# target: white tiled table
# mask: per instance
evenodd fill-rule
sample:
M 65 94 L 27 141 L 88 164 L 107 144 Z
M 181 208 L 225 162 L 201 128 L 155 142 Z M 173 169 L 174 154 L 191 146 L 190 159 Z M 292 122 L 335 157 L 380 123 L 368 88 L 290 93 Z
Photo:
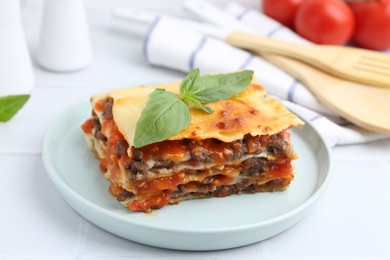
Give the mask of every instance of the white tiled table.
M 35 70 L 37 81 L 31 99 L 15 118 L 7 124 L 0 124 L 0 207 L 0 259 L 26 258 L 43 259 L 85 259 L 120 259 L 124 258 L 145 259 L 157 258 L 164 259 L 310 259 L 318 258 L 349 259 L 363 258 L 367 259 L 390 258 L 390 140 L 360 145 L 333 148 L 334 164 L 334 176 L 330 186 L 307 217 L 290 229 L 274 237 L 256 244 L 236 249 L 211 252 L 184 252 L 160 249 L 139 244 L 120 238 L 105 231 L 88 222 L 70 207 L 61 197 L 46 173 L 41 157 L 41 147 L 45 131 L 57 114 L 71 104 L 108 88 L 147 82 L 158 82 L 184 77 L 181 73 L 159 68 L 151 67 L 144 62 L 141 50 L 142 40 L 140 36 L 145 28 L 134 28 L 113 20 L 107 10 L 95 11 L 88 10 L 88 16 L 91 28 L 95 57 L 94 61 L 87 69 L 73 73 L 59 74 L 46 71 L 35 65 Z M 41 10 L 39 2 L 26 1 L 23 13 L 25 28 L 32 54 L 34 57 L 38 41 Z M 94 1 L 89 2 L 107 5 L 122 4 L 131 4 L 148 7 L 180 15 L 179 6 L 180 0 L 137 1 Z M 240 1 L 258 7 L 251 0 Z M 223 3 L 227 1 L 220 0 L 214 2 Z

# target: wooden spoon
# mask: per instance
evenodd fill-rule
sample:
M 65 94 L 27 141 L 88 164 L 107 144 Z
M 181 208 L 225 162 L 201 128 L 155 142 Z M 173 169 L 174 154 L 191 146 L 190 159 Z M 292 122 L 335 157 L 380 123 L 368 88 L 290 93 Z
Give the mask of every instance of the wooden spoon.
M 225 42 L 237 47 L 246 49 L 260 53 L 273 54 L 279 55 L 298 60 L 309 64 L 332 75 L 351 81 L 366 84 L 390 88 L 390 55 L 379 52 L 343 46 L 319 45 L 305 45 L 286 42 L 250 33 L 235 31 L 226 36 Z
M 294 77 L 299 80 L 325 105 L 338 114 L 357 125 L 363 128 L 376 132 L 390 134 L 390 89 L 365 85 L 345 80 L 332 76 L 303 63 L 295 60 L 275 55 L 265 54 L 262 57 L 281 68 Z

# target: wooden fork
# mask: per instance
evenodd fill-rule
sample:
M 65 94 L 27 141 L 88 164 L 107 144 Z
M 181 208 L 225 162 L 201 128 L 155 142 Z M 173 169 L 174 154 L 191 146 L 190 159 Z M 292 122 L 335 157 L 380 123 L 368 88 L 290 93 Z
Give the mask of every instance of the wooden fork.
M 358 82 L 364 84 L 390 88 L 390 55 L 378 52 L 349 47 L 333 46 L 322 45 L 320 46 L 302 45 L 285 42 L 245 32 L 232 32 L 226 37 L 225 41 L 237 47 L 246 49 L 263 54 L 275 54 L 295 59 L 313 66 L 328 73 L 347 80 Z
M 371 86 L 357 83 L 345 80 L 339 78 L 323 72 L 296 60 L 271 54 L 261 55 L 263 57 L 277 66 L 283 69 L 288 73 L 299 80 L 325 105 L 336 113 L 353 123 L 365 129 L 380 133 L 390 134 L 390 89 Z

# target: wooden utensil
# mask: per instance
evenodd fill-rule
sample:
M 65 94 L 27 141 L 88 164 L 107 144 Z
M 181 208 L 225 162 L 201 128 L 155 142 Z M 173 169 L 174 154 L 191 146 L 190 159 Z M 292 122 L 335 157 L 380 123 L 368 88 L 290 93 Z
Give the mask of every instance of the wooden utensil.
M 272 39 L 268 37 L 260 36 L 253 30 L 225 12 L 210 2 L 202 0 L 194 1 L 186 1 L 183 5 L 186 9 L 203 21 L 216 25 L 227 30 L 224 40 L 237 47 L 263 53 L 269 53 L 276 54 L 300 60 L 328 73 L 348 80 L 366 84 L 384 87 L 390 87 L 390 55 L 362 49 L 336 46 L 325 46 L 303 45 Z M 294 37 L 294 34 L 289 35 Z
M 350 49 L 344 48 L 330 48 L 314 49 L 307 50 L 313 46 L 298 47 L 294 49 L 309 61 L 323 69 L 330 69 L 337 68 L 347 74 L 345 80 L 331 75 L 293 59 L 270 54 L 263 54 L 265 50 L 274 50 L 278 47 L 280 54 L 286 55 L 291 53 L 293 44 L 281 42 L 276 40 L 264 42 L 264 37 L 255 35 L 251 29 L 244 25 L 240 21 L 206 1 L 186 1 L 184 7 L 203 21 L 220 26 L 219 31 L 208 28 L 204 29 L 193 27 L 208 35 L 224 40 L 237 46 L 253 50 L 301 81 L 322 103 L 334 111 L 362 128 L 381 133 L 390 133 L 390 88 L 373 87 L 371 81 L 366 85 L 348 81 L 354 79 L 348 76 L 349 72 L 353 72 L 353 77 L 363 76 L 375 81 L 380 78 L 379 82 L 382 87 L 390 87 L 390 55 L 380 54 L 368 51 L 359 51 L 357 56 L 351 55 Z M 353 64 L 362 53 L 368 53 L 370 57 L 378 57 L 387 60 L 387 64 L 380 68 L 374 68 L 378 75 L 353 68 L 348 72 L 348 68 Z M 366 61 L 362 59 L 361 67 L 368 71 L 370 65 L 377 61 Z M 318 63 L 317 56 L 324 60 L 324 64 Z M 260 46 L 260 40 L 265 46 L 264 50 Z M 248 33 L 235 33 L 236 30 Z M 353 48 L 352 52 L 358 51 Z M 291 34 L 291 39 L 295 35 Z
M 371 86 L 352 82 L 335 77 L 314 68 L 308 65 L 295 60 L 275 55 L 266 54 L 261 56 L 277 66 L 283 69 L 288 73 L 299 80 L 324 104 L 332 110 L 360 127 L 376 132 L 390 134 L 390 89 Z
M 280 55 L 298 60 L 313 66 L 328 73 L 344 79 L 370 85 L 390 88 L 390 55 L 378 52 L 356 48 L 342 46 L 310 45 L 300 45 L 273 39 L 249 33 L 236 31 L 229 34 L 225 41 L 237 47 L 242 48 L 261 53 L 268 53 Z
M 303 82 L 318 99 L 334 111 L 350 121 L 361 127 L 375 132 L 386 133 L 390 133 L 390 88 L 383 88 L 360 84 L 334 77 L 312 67 L 292 59 L 270 54 L 264 55 L 262 56 Z M 130 8 L 121 8 L 114 11 L 114 15 L 119 18 L 144 23 L 151 23 L 156 20 L 157 15 L 146 11 Z M 177 19 L 178 22 L 213 37 L 222 39 L 231 32 L 226 29 L 217 28 L 207 24 L 201 24 L 181 19 Z

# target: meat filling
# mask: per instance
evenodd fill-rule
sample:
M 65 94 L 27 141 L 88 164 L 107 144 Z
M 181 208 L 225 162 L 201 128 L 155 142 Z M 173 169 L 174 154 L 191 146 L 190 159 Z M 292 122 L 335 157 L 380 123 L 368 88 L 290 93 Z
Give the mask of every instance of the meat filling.
M 294 155 L 293 149 L 288 139 L 288 135 L 285 131 L 271 136 L 257 136 L 245 135 L 243 139 L 229 143 L 225 143 L 215 139 L 208 139 L 200 141 L 186 139 L 179 141 L 165 141 L 137 149 L 132 146 L 131 151 L 132 156 L 124 164 L 130 179 L 136 179 L 150 171 L 158 174 L 159 169 L 171 169 L 180 164 L 188 164 L 191 166 L 201 166 L 206 163 L 224 164 L 228 164 L 241 159 L 244 155 L 254 155 L 266 152 L 279 158 L 292 159 Z M 251 158 L 242 162 L 242 174 L 247 175 L 257 175 L 267 171 L 267 160 L 263 158 Z M 96 138 L 104 142 L 108 139 L 101 131 L 101 125 L 96 114 L 93 112 L 92 122 L 93 132 Z M 116 145 L 116 152 L 119 159 L 128 152 L 129 146 L 126 140 L 120 138 Z M 113 99 L 108 99 L 102 110 L 103 120 L 111 120 L 113 117 L 112 113 Z M 168 144 L 173 155 L 167 158 L 165 149 L 162 148 Z M 182 156 L 185 152 L 189 154 L 185 161 L 180 160 L 176 161 L 174 157 Z M 152 164 L 146 163 L 152 159 Z M 177 148 L 177 153 L 174 152 Z
M 293 177 L 293 167 L 290 163 L 296 156 L 294 152 L 287 132 L 281 132 L 275 135 L 253 136 L 249 134 L 245 135 L 243 139 L 228 143 L 212 138 L 198 141 L 189 139 L 171 141 L 169 140 L 152 144 L 139 148 L 130 147 L 117 128 L 112 114 L 113 99 L 109 98 L 97 104 L 103 120 L 102 124 L 94 111 L 91 118 L 84 123 L 82 127 L 85 133 L 93 135 L 96 139 L 101 141 L 106 153 L 102 158 L 100 167 L 103 172 L 111 172 L 111 179 L 122 175 L 116 174 L 120 168 L 125 169 L 132 186 L 133 192 L 128 191 L 116 182 L 111 184 L 112 195 L 116 196 L 117 200 L 128 205 L 129 209 L 146 211 L 155 208 L 160 208 L 169 203 L 174 203 L 184 199 L 214 197 L 223 197 L 235 194 L 280 190 L 288 186 Z M 165 175 L 158 175 L 165 171 Z

